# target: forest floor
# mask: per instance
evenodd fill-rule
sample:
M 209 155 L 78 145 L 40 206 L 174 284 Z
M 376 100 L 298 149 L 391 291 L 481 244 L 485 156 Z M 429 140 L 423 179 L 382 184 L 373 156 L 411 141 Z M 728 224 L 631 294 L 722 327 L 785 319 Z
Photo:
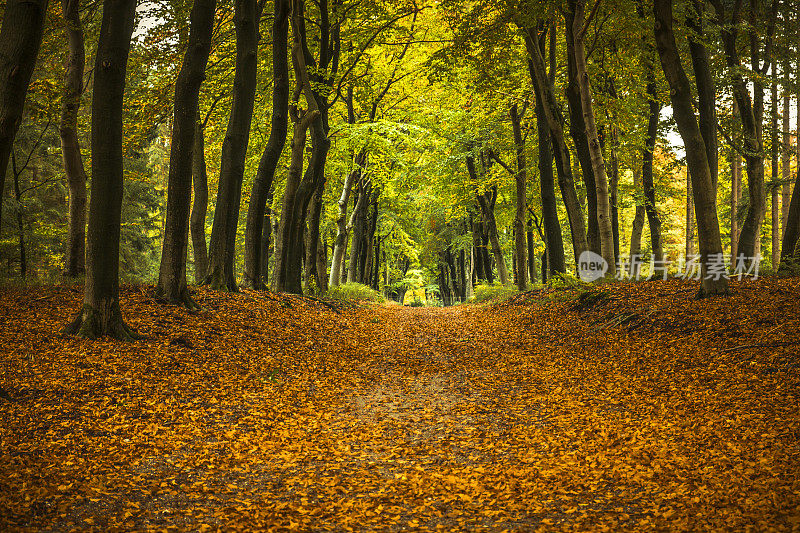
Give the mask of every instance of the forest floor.
M 0 383 L 14 400 L 0 402 L 0 530 L 61 531 L 193 530 L 258 531 L 644 531 L 649 530 L 800 531 L 800 278 L 734 283 L 732 297 L 695 301 L 693 282 L 665 281 L 611 285 L 587 292 L 566 288 L 525 293 L 501 304 L 445 308 L 347 307 L 268 293 L 222 294 L 200 289 L 196 297 L 205 310 L 197 315 L 155 303 L 151 287 L 126 287 L 121 297 L 125 318 L 147 339 L 131 343 L 79 340 L 59 333 L 80 304 L 81 290 L 61 287 L 0 290 Z

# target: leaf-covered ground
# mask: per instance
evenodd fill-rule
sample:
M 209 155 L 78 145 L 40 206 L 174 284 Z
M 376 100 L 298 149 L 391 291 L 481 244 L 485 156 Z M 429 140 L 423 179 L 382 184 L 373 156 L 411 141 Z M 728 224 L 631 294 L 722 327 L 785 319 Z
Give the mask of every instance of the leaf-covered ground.
M 150 287 L 123 290 L 123 308 L 128 321 L 149 339 L 128 344 L 77 340 L 58 333 L 81 301 L 79 289 L 0 290 L 0 382 L 15 402 L 0 401 L 0 530 L 453 531 L 800 530 L 800 279 L 735 283 L 732 298 L 694 301 L 694 284 L 672 281 L 613 286 L 581 296 L 573 289 L 527 293 L 500 305 L 426 309 L 391 307 L 341 308 L 309 300 L 246 291 L 235 296 L 200 290 L 197 297 L 207 311 L 197 315 L 155 304 Z

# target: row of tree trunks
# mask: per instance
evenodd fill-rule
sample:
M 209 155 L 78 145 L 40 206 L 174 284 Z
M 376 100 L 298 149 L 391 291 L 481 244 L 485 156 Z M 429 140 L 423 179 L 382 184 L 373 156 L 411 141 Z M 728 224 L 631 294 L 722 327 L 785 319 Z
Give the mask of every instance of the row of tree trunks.
M 69 191 L 69 216 L 64 271 L 65 276 L 74 278 L 85 272 L 85 235 L 87 192 L 86 190 L 87 178 L 82 158 L 78 136 L 77 123 L 80 100 L 83 90 L 83 75 L 85 67 L 85 56 L 84 35 L 78 9 L 79 0 L 62 0 L 62 12 L 66 27 L 68 48 L 68 53 L 64 73 L 64 96 L 62 102 L 60 133 L 63 163 Z
M 529 59 L 529 66 L 537 100 L 541 101 L 542 110 L 550 130 L 559 184 L 567 213 L 572 237 L 574 255 L 576 259 L 588 248 L 583 212 L 576 191 L 570 161 L 569 151 L 564 133 L 564 120 L 555 97 L 554 84 L 548 77 L 541 51 L 538 42 L 538 33 L 536 27 L 527 27 L 523 25 L 522 30 Z
M 288 121 L 290 89 L 288 59 L 288 34 L 291 5 L 290 0 L 275 0 L 272 30 L 273 84 L 271 129 L 269 139 L 260 159 L 258 169 L 254 180 L 248 209 L 245 234 L 244 275 L 244 284 L 255 289 L 266 289 L 262 263 L 265 254 L 262 248 L 265 222 L 269 221 L 265 214 L 276 169 L 285 144 L 288 131 Z
M 238 291 L 234 268 L 236 235 L 238 224 L 246 152 L 248 144 L 256 90 L 258 23 L 256 0 L 234 0 L 234 23 L 236 31 L 236 61 L 233 91 L 233 101 L 222 149 L 218 191 L 209 249 L 209 269 L 204 283 L 217 290 Z
M 158 283 L 156 289 L 157 296 L 168 303 L 181 305 L 193 310 L 200 309 L 189 294 L 186 276 L 186 265 L 188 249 L 190 208 L 191 208 L 193 155 L 196 147 L 195 136 L 197 130 L 200 88 L 205 77 L 205 70 L 210 52 L 216 0 L 195 0 L 190 17 L 190 31 L 183 63 L 177 78 L 174 99 L 174 113 L 168 183 L 166 218 Z
M 695 203 L 702 268 L 699 297 L 728 293 L 728 279 L 723 276 L 708 276 L 708 263 L 715 258 L 722 259 L 722 247 L 715 202 L 715 194 L 709 162 L 702 133 L 694 114 L 691 86 L 681 62 L 673 28 L 673 12 L 671 0 L 655 0 L 654 6 L 655 24 L 654 30 L 657 49 L 665 76 L 671 89 L 670 94 L 674 117 L 685 146 L 688 170 L 691 177 Z

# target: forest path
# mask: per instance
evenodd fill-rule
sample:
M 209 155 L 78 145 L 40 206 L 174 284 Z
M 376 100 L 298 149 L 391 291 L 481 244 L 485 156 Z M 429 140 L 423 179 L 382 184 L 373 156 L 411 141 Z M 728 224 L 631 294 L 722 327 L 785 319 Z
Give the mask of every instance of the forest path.
M 197 296 L 206 311 L 197 315 L 157 304 L 147 286 L 123 289 L 123 311 L 131 325 L 148 338 L 138 342 L 84 341 L 58 333 L 80 302 L 80 289 L 43 288 L 35 292 L 0 290 L 0 379 L 15 401 L 0 403 L 0 531 L 54 531 L 210 531 L 491 531 L 796 530 L 800 525 L 800 443 L 799 279 L 735 284 L 733 297 L 694 301 L 695 286 L 679 281 L 615 285 L 586 298 L 571 289 L 529 294 L 501 305 L 441 308 L 341 307 L 292 296 L 250 291 L 228 295 L 202 289 Z

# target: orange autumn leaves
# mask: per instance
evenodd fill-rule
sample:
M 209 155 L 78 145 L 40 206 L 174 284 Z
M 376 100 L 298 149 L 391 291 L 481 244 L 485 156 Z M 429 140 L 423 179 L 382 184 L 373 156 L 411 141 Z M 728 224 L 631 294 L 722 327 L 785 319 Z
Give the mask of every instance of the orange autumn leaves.
M 157 305 L 148 287 L 123 290 L 125 318 L 148 339 L 128 344 L 81 341 L 57 333 L 81 299 L 78 290 L 45 287 L 30 293 L 6 289 L 0 294 L 3 385 L 16 401 L 0 401 L 0 530 L 75 530 L 474 531 L 769 529 L 790 531 L 800 527 L 800 460 L 798 279 L 736 283 L 732 298 L 694 301 L 692 284 L 670 281 L 602 287 L 603 293 L 579 300 L 575 289 L 530 292 L 497 306 L 466 306 L 444 309 L 381 307 L 345 308 L 304 299 L 247 291 L 233 296 L 203 290 L 197 295 L 206 312 L 195 315 Z

